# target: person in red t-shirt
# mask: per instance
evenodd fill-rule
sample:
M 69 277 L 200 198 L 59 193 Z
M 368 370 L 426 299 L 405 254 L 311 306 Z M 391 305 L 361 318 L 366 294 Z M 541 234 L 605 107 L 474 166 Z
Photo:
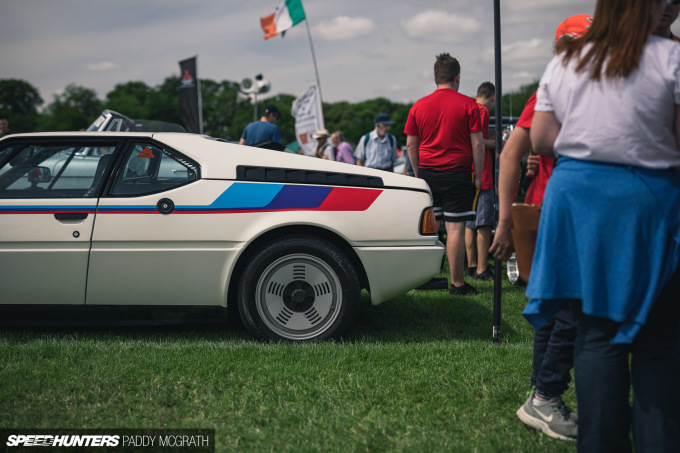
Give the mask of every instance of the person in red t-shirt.
M 464 234 L 466 221 L 475 219 L 474 201 L 481 184 L 482 174 L 472 175 L 473 160 L 476 168 L 484 168 L 484 145 L 479 111 L 474 100 L 457 92 L 460 84 L 460 63 L 446 52 L 437 57 L 434 67 L 434 79 L 437 89 L 431 94 L 417 101 L 410 109 L 404 132 L 407 136 L 407 151 L 416 176 L 427 182 L 432 192 L 435 215 L 439 224 L 444 219 L 447 236 L 446 248 L 451 277 L 450 293 L 454 295 L 468 295 L 477 293 L 475 288 L 465 282 L 463 269 L 465 248 Z
M 482 172 L 481 186 L 476 205 L 476 219 L 466 222 L 465 240 L 468 264 L 467 275 L 479 280 L 493 280 L 494 276 L 488 266 L 489 247 L 491 243 L 491 232 L 496 223 L 494 206 L 495 202 L 493 178 L 493 160 L 491 150 L 495 148 L 495 139 L 489 139 L 489 110 L 495 103 L 495 86 L 490 82 L 484 82 L 479 87 L 475 98 L 480 114 L 485 150 L 484 166 Z
M 512 223 L 511 206 L 515 201 L 517 194 L 522 157 L 530 151 L 531 145 L 529 136 L 536 100 L 536 94 L 534 92 L 527 102 L 501 154 L 501 160 L 499 176 L 499 220 L 490 250 L 494 257 L 507 261 L 515 250 L 511 234 Z M 542 201 L 544 192 L 554 164 L 554 158 L 547 156 L 529 156 L 538 158 L 538 164 L 536 170 L 530 163 L 528 176 L 535 176 L 529 187 L 525 199 L 525 203 L 540 205 Z

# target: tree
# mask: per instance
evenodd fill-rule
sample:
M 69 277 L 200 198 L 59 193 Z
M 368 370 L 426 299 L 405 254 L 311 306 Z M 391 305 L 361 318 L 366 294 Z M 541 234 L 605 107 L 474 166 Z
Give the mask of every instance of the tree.
M 179 76 L 170 76 L 165 79 L 163 83 L 155 87 L 151 92 L 148 99 L 147 117 L 146 119 L 164 121 L 178 124 L 182 124 L 179 106 L 179 87 L 180 81 Z
M 103 104 L 101 100 L 97 99 L 96 94 L 93 90 L 71 84 L 66 87 L 63 94 L 54 96 L 54 101 L 47 106 L 44 113 L 40 118 L 39 124 L 42 131 L 76 131 L 87 128 L 100 114 L 103 109 Z
M 78 130 L 86 127 L 99 116 L 104 107 L 115 110 L 131 118 L 163 121 L 182 124 L 179 108 L 179 76 L 169 76 L 159 85 L 150 88 L 144 82 L 134 81 L 118 84 L 106 95 L 106 102 L 100 101 L 92 90 L 70 84 L 61 95 L 57 95 L 41 115 L 37 113 L 37 107 L 43 103 L 37 90 L 27 82 L 12 79 L 0 80 L 0 112 L 7 115 L 13 132 L 35 131 L 37 123 L 42 131 Z M 396 103 L 381 97 L 352 104 L 346 101 L 323 104 L 324 120 L 328 131 L 342 130 L 349 143 L 355 147 L 366 133 L 373 130 L 375 116 L 380 112 L 388 113 L 395 123 L 389 132 L 396 137 L 399 146 L 405 145 L 406 138 L 403 131 L 411 104 Z M 253 121 L 253 106 L 250 100 L 239 94 L 238 82 L 201 79 L 201 85 L 204 129 L 205 133 L 214 137 L 238 140 L 246 125 Z M 277 123 L 285 144 L 295 140 L 294 119 L 290 113 L 295 96 L 282 94 L 269 98 L 260 98 L 257 103 L 258 119 L 265 105 L 274 104 L 283 115 Z M 517 92 L 507 93 L 503 96 L 503 116 L 509 116 L 512 108 L 512 115 L 517 118 L 527 100 L 537 88 L 538 82 L 522 86 Z
M 508 93 L 503 95 L 502 104 L 502 116 L 511 116 L 515 118 L 518 118 L 522 111 L 528 99 L 538 88 L 539 81 L 532 82 L 534 83 L 521 86 L 517 92 Z
M 0 113 L 8 117 L 11 132 L 35 132 L 38 121 L 38 113 L 37 108 L 43 104 L 43 100 L 36 88 L 26 81 L 15 79 L 4 79 L 0 81 Z
M 232 126 L 236 112 L 239 107 L 238 90 L 238 83 L 226 81 L 218 82 L 207 79 L 201 79 L 201 90 L 203 113 L 204 132 L 209 135 L 220 138 L 224 138 L 228 136 L 235 137 L 240 131 L 232 131 Z
M 108 93 L 105 107 L 109 109 L 114 110 L 130 118 L 139 119 L 158 119 L 156 118 L 149 118 L 149 102 L 151 99 L 152 88 L 148 87 L 144 82 L 126 82 L 128 83 L 116 85 L 113 90 Z

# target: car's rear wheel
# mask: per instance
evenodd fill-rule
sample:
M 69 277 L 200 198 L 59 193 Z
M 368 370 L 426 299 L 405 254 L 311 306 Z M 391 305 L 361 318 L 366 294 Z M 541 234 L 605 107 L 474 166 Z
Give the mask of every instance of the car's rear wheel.
M 360 297 L 360 282 L 352 263 L 341 250 L 325 240 L 312 237 L 296 236 L 285 238 L 261 247 L 249 260 L 239 281 L 238 304 L 241 317 L 247 329 L 258 338 L 279 341 L 317 341 L 340 338 L 354 320 L 358 312 Z

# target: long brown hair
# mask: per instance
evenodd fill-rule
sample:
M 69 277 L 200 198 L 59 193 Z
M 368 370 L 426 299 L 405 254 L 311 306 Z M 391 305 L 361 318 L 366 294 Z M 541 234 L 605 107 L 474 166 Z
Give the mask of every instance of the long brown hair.
M 641 53 L 643 48 L 656 25 L 652 23 L 651 12 L 652 3 L 664 0 L 598 0 L 594 14 L 593 22 L 584 35 L 575 40 L 563 40 L 557 43 L 556 53 L 564 53 L 563 61 L 566 66 L 571 58 L 577 58 L 576 72 L 580 72 L 588 68 L 591 72 L 591 79 L 600 80 L 603 69 L 606 78 L 627 77 L 638 67 Z M 593 45 L 583 56 L 581 52 L 588 43 Z

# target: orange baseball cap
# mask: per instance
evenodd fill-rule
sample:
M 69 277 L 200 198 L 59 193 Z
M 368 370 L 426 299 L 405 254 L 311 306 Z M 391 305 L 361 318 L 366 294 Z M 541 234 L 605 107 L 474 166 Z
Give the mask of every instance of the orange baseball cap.
M 585 14 L 571 16 L 566 19 L 557 27 L 555 41 L 556 43 L 563 35 L 569 35 L 575 38 L 579 37 L 586 32 L 592 23 L 592 16 Z

